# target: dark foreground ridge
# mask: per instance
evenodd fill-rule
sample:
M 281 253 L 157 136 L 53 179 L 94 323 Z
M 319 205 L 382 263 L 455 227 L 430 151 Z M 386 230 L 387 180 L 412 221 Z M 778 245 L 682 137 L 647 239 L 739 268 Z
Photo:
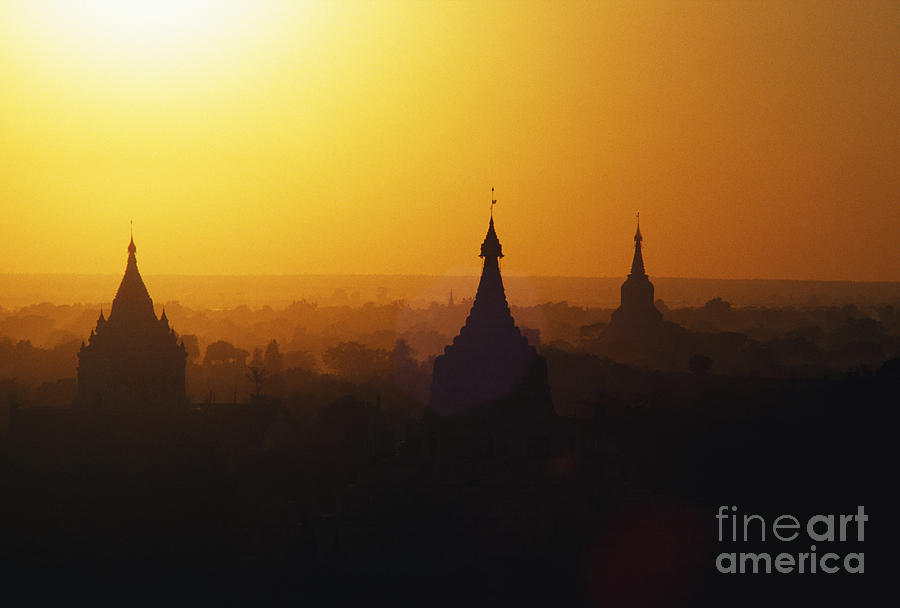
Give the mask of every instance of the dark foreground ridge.
M 206 405 L 187 410 L 128 412 L 14 410 L 11 431 L 0 443 L 3 500 L 0 504 L 0 570 L 7 593 L 24 592 L 34 599 L 87 597 L 119 603 L 182 600 L 258 602 L 380 600 L 405 603 L 545 601 L 563 605 L 697 606 L 715 602 L 746 606 L 775 597 L 807 603 L 864 596 L 885 564 L 883 527 L 892 424 L 888 398 L 900 389 L 896 370 L 873 376 L 812 381 L 767 381 L 642 371 L 586 356 L 550 352 L 551 368 L 589 376 L 602 397 L 591 419 L 561 419 L 544 444 L 488 445 L 448 458 L 432 454 L 426 421 L 396 431 L 387 423 L 381 405 L 345 398 L 305 418 L 276 403 Z M 724 504 L 766 516 L 853 512 L 864 504 L 873 524 L 865 543 L 843 543 L 842 551 L 866 551 L 866 575 L 726 577 L 715 572 L 717 507 Z M 808 552 L 806 543 L 783 544 L 769 541 L 748 550 Z M 481 419 L 472 416 L 465 437 L 477 436 Z

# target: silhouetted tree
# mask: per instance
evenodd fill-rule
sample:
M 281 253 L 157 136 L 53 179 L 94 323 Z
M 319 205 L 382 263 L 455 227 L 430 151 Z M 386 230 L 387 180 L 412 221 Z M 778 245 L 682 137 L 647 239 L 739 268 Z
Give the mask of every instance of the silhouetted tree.
M 278 343 L 274 338 L 269 344 L 266 349 L 264 363 L 266 368 L 270 373 L 275 374 L 280 373 L 283 363 L 283 359 L 279 349 Z
M 197 336 L 192 334 L 182 335 L 181 340 L 185 347 L 188 358 L 188 362 L 195 363 L 200 359 L 201 353 Z
M 242 366 L 246 364 L 246 359 L 249 354 L 246 350 L 236 348 L 229 342 L 220 340 L 212 343 L 207 348 L 204 360 L 204 365 L 213 365 L 227 363 L 235 364 Z
M 289 351 L 283 355 L 283 360 L 282 365 L 283 369 L 298 369 L 316 371 L 318 368 L 316 357 L 310 352 L 301 350 Z
M 323 361 L 327 366 L 335 370 L 341 375 L 349 377 L 361 377 L 372 376 L 387 372 L 391 366 L 391 362 L 387 352 L 382 349 L 368 349 L 363 345 L 356 342 L 343 342 L 337 346 L 328 348 L 324 354 Z
M 731 311 L 731 306 L 730 302 L 726 301 L 719 297 L 715 297 L 705 303 L 704 310 L 715 315 L 721 315 L 726 314 Z
M 268 377 L 268 372 L 264 367 L 251 365 L 248 368 L 247 378 L 254 384 L 254 392 L 253 397 L 259 399 L 263 393 L 263 388 Z
M 250 364 L 251 367 L 264 367 L 265 364 L 263 358 L 262 350 L 259 348 L 254 348 L 253 353 Z

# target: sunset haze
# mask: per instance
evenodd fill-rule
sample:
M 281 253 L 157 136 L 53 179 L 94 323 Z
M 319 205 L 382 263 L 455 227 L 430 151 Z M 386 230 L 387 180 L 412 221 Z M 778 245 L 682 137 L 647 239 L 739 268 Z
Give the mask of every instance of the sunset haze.
M 652 276 L 900 281 L 900 35 L 900 2 L 783 2 L 477 2 L 432 3 L 4 2 L 0 17 L 0 206 L 0 273 L 117 273 L 123 267 L 131 219 L 143 274 L 476 274 L 495 186 L 495 222 L 505 255 L 503 271 L 511 275 L 625 276 L 630 266 L 636 212 L 640 212 L 647 272 Z

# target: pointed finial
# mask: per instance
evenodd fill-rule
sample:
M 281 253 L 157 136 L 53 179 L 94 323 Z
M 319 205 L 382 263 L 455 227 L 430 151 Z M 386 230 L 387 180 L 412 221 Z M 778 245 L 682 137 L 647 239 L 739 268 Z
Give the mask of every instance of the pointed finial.
M 632 262 L 631 273 L 629 276 L 645 276 L 645 271 L 642 254 L 642 237 L 639 224 L 639 212 L 636 217 L 637 227 L 634 239 L 634 257 Z
M 131 228 L 130 233 L 131 231 L 131 237 L 130 242 L 128 247 L 128 251 L 130 255 L 130 257 L 133 256 L 136 251 L 136 247 L 134 243 L 133 234 L 133 221 L 130 220 Z
M 493 208 L 497 201 L 494 197 L 494 187 L 492 187 L 491 190 L 491 220 L 493 216 Z

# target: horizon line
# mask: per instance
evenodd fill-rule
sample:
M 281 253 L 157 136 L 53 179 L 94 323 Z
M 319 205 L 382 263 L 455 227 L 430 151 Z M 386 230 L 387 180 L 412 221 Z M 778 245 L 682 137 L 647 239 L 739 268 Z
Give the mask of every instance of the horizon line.
M 141 273 L 146 277 L 261 278 L 324 277 L 379 277 L 394 278 L 398 277 L 419 278 L 478 278 L 481 273 L 465 274 L 390 273 L 349 273 L 244 273 L 232 274 L 210 273 Z M 851 279 L 786 278 L 782 277 L 723 277 L 647 275 L 656 280 L 746 281 L 806 282 L 825 283 L 857 283 L 890 284 L 900 283 L 900 278 L 887 280 Z M 119 272 L 0 272 L 0 277 L 98 277 L 121 276 Z M 557 275 L 504 273 L 504 278 L 555 279 L 571 279 L 594 280 L 623 279 L 628 275 Z

